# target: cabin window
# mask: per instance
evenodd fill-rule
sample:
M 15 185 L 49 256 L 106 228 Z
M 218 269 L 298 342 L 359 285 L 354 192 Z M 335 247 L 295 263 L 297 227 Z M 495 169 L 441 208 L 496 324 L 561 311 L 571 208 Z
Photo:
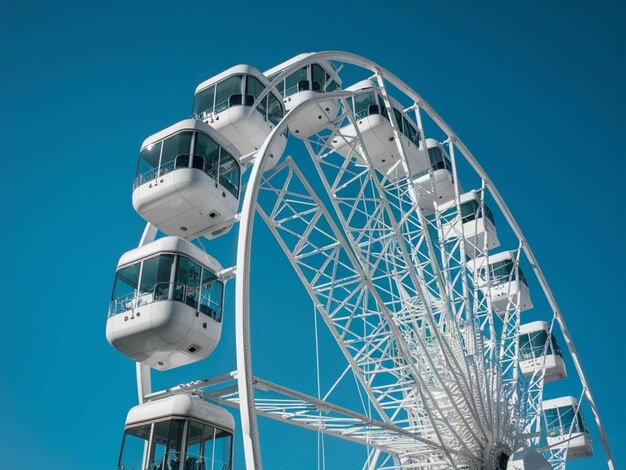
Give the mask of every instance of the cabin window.
M 241 101 L 242 87 L 242 75 L 236 75 L 219 82 L 216 86 L 216 91 L 215 104 L 214 109 L 210 111 L 217 113 L 226 109 L 230 106 L 231 97 L 238 96 Z M 241 104 L 240 100 L 239 104 Z
M 354 115 L 356 119 L 361 119 L 366 117 L 372 114 L 378 114 L 381 112 L 379 111 L 375 96 L 373 92 L 368 92 L 370 93 L 365 93 L 354 96 L 353 101 L 354 101 L 353 106 Z
M 283 116 L 283 108 L 282 104 L 279 99 L 274 96 L 271 92 L 268 96 L 269 101 L 268 112 L 268 118 L 275 126 L 279 123 Z
M 154 301 L 168 299 L 170 287 L 170 282 L 172 274 L 172 268 L 174 261 L 174 255 L 170 254 L 164 254 L 147 259 L 143 263 L 139 299 L 147 303 Z
M 548 437 L 556 437 L 568 434 L 571 428 L 573 433 L 588 432 L 584 422 L 580 413 L 575 413 L 575 407 L 570 405 L 562 407 L 544 410 L 544 416 L 546 427 Z
M 520 336 L 520 355 L 522 360 L 529 360 L 542 357 L 546 343 L 548 340 L 548 333 L 544 330 L 534 332 Z M 551 341 L 551 346 L 549 346 L 546 353 L 549 354 L 554 354 L 562 357 L 562 353 L 554 336 L 555 335 L 550 335 Z
M 217 280 L 216 275 L 211 271 L 203 268 L 200 292 L 200 305 L 199 310 L 203 313 L 209 316 L 215 320 L 221 323 L 222 311 L 223 282 Z
M 438 146 L 436 146 L 428 149 L 429 158 L 432 170 L 435 171 L 441 169 L 446 169 L 451 171 L 452 166 L 446 155 L 442 151 Z
M 219 183 L 232 194 L 236 197 L 238 197 L 240 174 L 240 168 L 238 163 L 235 158 L 230 155 L 226 151 L 222 150 L 219 165 Z
M 308 79 L 307 67 L 303 67 L 290 75 L 286 77 L 285 84 L 285 97 L 289 96 L 303 89 L 303 88 L 299 83 L 306 82 L 307 84 L 304 89 L 308 89 Z
M 542 357 L 547 339 L 548 339 L 547 333 L 544 329 L 540 331 L 534 332 L 520 336 L 520 343 L 519 348 L 521 360 L 529 360 Z M 546 353 L 550 354 L 549 349 Z
M 157 144 L 146 147 L 140 154 L 138 173 L 135 182 L 135 187 L 175 169 L 188 168 L 198 169 L 205 172 L 215 180 L 220 182 L 228 191 L 237 198 L 239 194 L 239 188 L 240 168 L 237 160 L 225 151 L 212 139 L 206 134 L 199 132 L 186 131 L 174 135 Z M 156 162 L 156 166 L 141 173 L 142 169 L 149 168 L 148 162 Z M 193 156 L 189 152 L 194 134 L 195 140 Z M 156 150 L 163 148 L 159 166 L 159 157 L 155 156 Z M 220 152 L 223 162 L 220 175 Z
M 133 308 L 133 304 L 135 296 L 136 290 L 139 284 L 140 268 L 141 270 L 141 263 L 137 263 L 117 271 L 113 291 L 112 298 L 109 310 L 110 316 Z
M 283 78 L 282 80 L 275 84 L 275 89 L 279 92 L 281 96 L 285 96 L 285 81 Z M 280 72 L 269 77 L 268 80 L 272 83 L 280 73 Z
M 403 117 L 401 112 L 397 109 L 393 108 L 394 117 L 400 133 L 405 133 L 403 129 Z
M 175 300 L 179 300 L 196 309 L 198 308 L 199 293 L 201 266 L 185 256 L 179 256 L 176 275 L 176 283 L 182 286 L 182 298 Z
M 217 171 L 219 163 L 219 159 L 220 149 L 219 145 L 208 136 L 202 133 L 198 133 L 196 136 L 194 154 L 204 157 L 205 163 L 204 171 L 210 176 L 217 180 Z
M 149 442 L 151 430 L 151 424 L 140 426 L 127 429 L 124 435 L 121 454 L 118 464 L 118 469 L 125 469 L 142 468 L 142 462 L 145 448 Z
M 222 317 L 223 293 L 223 283 L 219 281 L 213 271 L 200 265 L 183 255 L 163 254 L 147 259 L 117 271 L 114 286 L 109 312 L 110 316 L 157 301 L 172 300 L 182 302 L 220 322 Z
M 475 199 L 470 200 L 460 204 L 461 212 L 461 220 L 463 224 L 474 221 L 476 219 L 481 218 L 481 206 L 479 201 Z M 442 217 L 456 216 L 456 207 L 453 207 L 442 212 Z M 485 206 L 485 214 L 490 221 L 495 225 L 493 214 L 486 204 Z
M 194 100 L 193 115 L 200 115 L 203 113 L 211 113 L 213 109 L 214 105 L 215 93 L 215 85 L 212 86 L 200 91 L 195 95 Z
M 251 76 L 246 76 L 246 94 L 253 96 L 255 100 L 262 94 L 265 89 L 264 85 L 255 77 Z
M 489 264 L 490 281 L 491 285 L 496 285 L 507 282 L 511 282 L 516 279 L 515 260 L 507 259 L 505 260 Z M 518 266 L 517 271 L 519 275 L 519 280 L 527 285 L 527 282 L 521 267 Z M 481 276 L 484 277 L 484 268 L 481 268 Z
M 327 80 L 327 74 L 321 66 L 317 64 L 313 64 L 311 67 L 312 89 L 314 91 L 322 91 L 323 88 Z
M 232 436 L 230 433 L 216 429 L 216 432 L 214 442 L 214 469 L 223 468 L 230 468 L 231 453 L 232 445 Z
M 245 105 L 252 105 L 257 98 L 262 94 L 265 88 L 261 82 L 256 78 L 252 76 L 246 76 L 246 95 L 247 100 Z M 259 102 L 257 106 L 257 110 L 265 117 L 267 112 L 267 96 Z M 247 98 L 250 95 L 251 99 Z
M 402 117 L 403 127 L 403 132 L 409 139 L 412 142 L 419 147 L 419 133 L 417 130 L 405 116 Z
M 232 441 L 232 434 L 214 427 L 210 425 L 191 420 L 189 422 L 187 434 L 187 445 L 185 457 L 185 469 L 191 469 L 195 470 L 204 469 L 208 470 L 215 469 L 231 469 Z
M 166 174 L 175 169 L 175 161 L 179 156 L 185 158 L 188 163 L 193 133 L 192 131 L 183 131 L 169 137 L 163 141 L 163 149 L 159 169 L 159 176 Z
M 146 181 L 153 179 L 157 177 L 162 147 L 162 141 L 149 145 L 141 150 L 137 170 L 137 175 L 140 180 L 135 182 L 138 185 Z

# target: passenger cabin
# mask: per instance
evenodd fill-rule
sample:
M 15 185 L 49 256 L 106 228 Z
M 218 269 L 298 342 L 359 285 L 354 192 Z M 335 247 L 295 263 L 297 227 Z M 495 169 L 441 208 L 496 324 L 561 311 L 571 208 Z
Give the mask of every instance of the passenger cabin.
M 238 150 L 221 136 L 218 132 L 203 122 L 195 119 L 187 119 L 171 126 L 147 138 L 141 147 L 132 197 L 135 210 L 147 221 L 166 234 L 191 239 L 201 236 L 213 238 L 231 229 L 238 207 L 241 176 L 240 155 Z
M 297 56 L 265 72 L 265 76 L 273 83 L 283 98 L 285 109 L 287 113 L 300 104 L 322 93 L 332 92 L 341 88 L 341 81 L 334 66 L 329 61 L 320 61 L 294 70 L 275 83 L 276 80 L 281 73 L 298 62 L 311 55 L 311 53 L 305 53 Z M 291 134 L 299 138 L 307 138 L 328 127 L 332 120 L 336 118 L 340 109 L 339 100 L 329 100 L 320 102 L 306 110 L 290 122 L 289 127 Z
M 117 468 L 121 470 L 230 470 L 232 466 L 234 419 L 230 413 L 197 397 L 181 394 L 140 404 L 132 408 L 127 415 L 123 440 Z
M 469 258 L 473 258 L 484 253 L 485 248 L 491 250 L 501 246 L 497 236 L 494 217 L 488 206 L 484 205 L 484 215 L 481 209 L 481 199 L 477 191 L 473 190 L 459 196 L 460 208 L 460 218 L 457 212 L 456 199 L 443 203 L 435 202 L 435 206 L 440 213 L 443 240 L 447 242 L 463 237 L 465 253 Z
M 593 450 L 589 434 L 579 409 L 577 413 L 578 401 L 573 397 L 562 397 L 554 399 L 543 401 L 543 412 L 545 423 L 545 428 L 548 445 L 558 448 L 567 447 L 566 459 L 570 460 L 594 455 Z
M 455 187 L 453 177 L 452 166 L 449 158 L 442 146 L 437 140 L 429 138 L 425 140 L 430 166 L 429 168 L 413 174 L 411 178 L 413 183 L 416 196 L 416 202 L 421 212 L 425 215 L 432 215 L 435 211 L 435 203 L 442 204 L 453 200 L 455 196 Z
M 187 240 L 177 237 L 165 237 L 125 253 L 118 263 L 106 327 L 106 337 L 110 344 L 131 359 L 158 370 L 166 370 L 198 361 L 208 357 L 219 342 L 222 328 L 223 282 L 217 275 L 222 269 L 221 265 L 213 258 Z
M 261 96 L 270 84 L 266 77 L 257 69 L 248 65 L 237 65 L 205 81 L 197 87 L 194 98 L 193 115 L 217 130 L 238 149 L 242 156 L 258 151 L 270 133 L 283 117 L 284 109 L 282 98 L 276 91 L 270 90 L 262 99 Z M 267 168 L 276 165 L 286 147 L 287 137 L 286 132 L 279 136 L 270 152 L 271 156 Z
M 370 90 L 346 99 L 356 122 L 356 127 L 350 123 L 341 128 L 338 135 L 333 138 L 332 145 L 335 151 L 347 158 L 355 158 L 358 165 L 367 166 L 366 153 L 373 167 L 392 181 L 398 180 L 408 176 L 402 167 L 398 145 L 395 139 L 385 104 L 376 83 L 372 80 L 364 80 L 348 88 L 348 91 Z M 399 127 L 400 137 L 409 169 L 409 174 L 419 173 L 430 168 L 430 163 L 427 155 L 420 147 L 420 137 L 416 125 L 403 110 L 401 104 L 394 99 L 390 98 L 395 120 Z M 361 136 L 362 142 L 358 138 L 358 132 Z
M 544 378 L 544 383 L 547 383 L 562 379 L 567 376 L 565 364 L 561 351 L 554 335 L 550 334 L 548 322 L 542 321 L 535 321 L 520 326 L 519 335 L 519 352 L 520 368 L 523 376 L 529 378 L 536 372 L 545 367 Z
M 480 257 L 468 262 L 468 267 L 473 271 L 477 270 L 478 287 L 484 295 L 490 297 L 492 308 L 500 315 L 504 315 L 506 311 L 517 307 L 519 293 L 519 307 L 521 312 L 533 307 L 530 297 L 527 281 L 521 267 L 516 265 L 516 251 L 505 251 L 489 256 L 487 272 L 486 266 L 487 262 L 486 258 Z

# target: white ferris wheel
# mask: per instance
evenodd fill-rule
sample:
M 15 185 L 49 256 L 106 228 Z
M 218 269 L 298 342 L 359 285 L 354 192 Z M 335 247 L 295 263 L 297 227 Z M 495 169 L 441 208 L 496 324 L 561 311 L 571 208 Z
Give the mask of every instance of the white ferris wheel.
M 467 147 L 421 96 L 389 71 L 358 55 L 335 51 L 301 54 L 263 73 L 249 65 L 238 65 L 200 84 L 195 92 L 193 116 L 147 138 L 142 145 L 133 192 L 133 207 L 148 222 L 138 247 L 123 254 L 118 264 L 106 331 L 110 344 L 136 362 L 139 404 L 128 412 L 118 470 L 231 470 L 234 432 L 239 425 L 246 469 L 259 470 L 263 465 L 259 416 L 363 445 L 366 457 L 355 469 L 564 469 L 569 461 L 594 455 L 602 452 L 609 469 L 614 468 L 602 422 L 562 314 L 531 249 L 497 189 Z M 254 303 L 250 286 L 269 282 L 251 263 L 255 224 L 266 224 L 313 304 L 317 330 L 326 327 L 344 364 L 340 375 L 321 378 L 326 369 L 316 362 L 317 393 L 310 394 L 256 376 L 252 354 Z M 203 377 L 162 390 L 151 390 L 151 369 L 165 371 L 208 358 L 220 341 L 223 322 L 235 322 L 237 370 L 214 377 Z M 237 265 L 226 268 L 198 239 L 237 237 Z M 333 390 L 344 380 L 355 380 L 358 408 L 333 403 Z M 224 283 L 235 282 L 235 319 L 223 316 Z M 551 383 L 567 378 L 568 396 L 551 393 Z M 240 410 L 237 424 L 227 408 Z

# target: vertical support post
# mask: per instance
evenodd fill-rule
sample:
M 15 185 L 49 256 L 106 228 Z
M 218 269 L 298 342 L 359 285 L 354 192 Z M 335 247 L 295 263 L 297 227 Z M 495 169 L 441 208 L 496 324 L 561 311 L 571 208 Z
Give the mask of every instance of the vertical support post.
M 144 403 L 144 397 L 152 392 L 151 381 L 151 368 L 138 362 L 136 364 L 136 376 L 138 399 L 139 404 Z M 155 240 L 158 229 L 148 222 L 145 227 L 141 238 L 138 247 L 141 247 Z

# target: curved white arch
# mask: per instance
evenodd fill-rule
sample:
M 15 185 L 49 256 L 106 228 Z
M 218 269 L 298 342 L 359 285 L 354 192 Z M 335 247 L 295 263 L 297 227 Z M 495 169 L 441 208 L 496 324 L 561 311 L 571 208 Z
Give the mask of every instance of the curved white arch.
M 319 101 L 328 100 L 330 96 L 338 99 L 353 95 L 354 92 L 337 91 L 331 94 L 323 94 L 299 105 L 286 115 L 272 131 L 258 152 L 252 170 L 242 206 L 238 240 L 236 288 L 236 339 L 238 382 L 240 402 L 240 410 L 246 466 L 249 470 L 260 470 L 262 465 L 254 403 L 254 393 L 251 358 L 249 320 L 249 294 L 251 247 L 255 210 L 264 165 L 276 138 L 287 129 L 289 121 L 309 107 Z M 326 51 L 312 54 L 290 66 L 274 79 L 273 84 L 277 82 L 295 70 L 321 60 L 334 61 L 355 65 L 369 70 L 384 78 L 419 105 L 448 136 L 476 172 L 484 181 L 495 201 L 521 244 L 522 249 L 527 257 L 559 324 L 587 398 L 590 404 L 606 456 L 609 470 L 614 470 L 614 464 L 602 422 L 575 348 L 559 307 L 535 256 L 514 217 L 497 189 L 475 157 L 453 131 L 424 99 L 399 78 L 379 65 L 361 56 L 339 51 Z

